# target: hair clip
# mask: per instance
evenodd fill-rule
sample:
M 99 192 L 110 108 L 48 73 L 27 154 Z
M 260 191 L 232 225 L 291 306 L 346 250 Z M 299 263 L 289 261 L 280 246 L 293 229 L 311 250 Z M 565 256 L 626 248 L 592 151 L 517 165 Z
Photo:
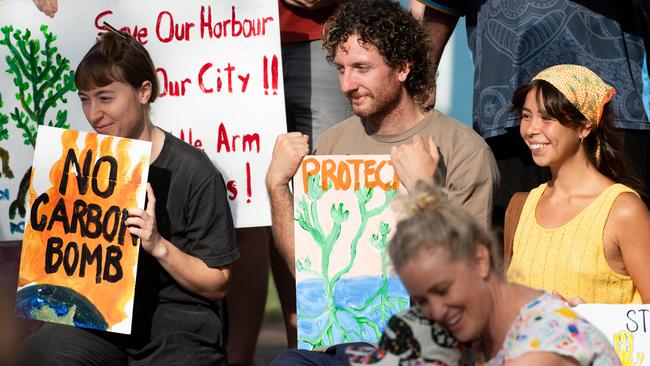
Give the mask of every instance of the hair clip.
M 104 21 L 103 24 L 106 27 L 112 32 L 120 36 L 123 40 L 127 40 L 127 36 L 117 29 L 108 23 L 109 22 Z

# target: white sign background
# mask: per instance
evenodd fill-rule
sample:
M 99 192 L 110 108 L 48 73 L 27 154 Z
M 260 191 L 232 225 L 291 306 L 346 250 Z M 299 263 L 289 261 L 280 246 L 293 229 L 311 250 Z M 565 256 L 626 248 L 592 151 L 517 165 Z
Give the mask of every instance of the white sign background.
M 155 124 L 190 143 L 203 149 L 223 175 L 228 188 L 228 196 L 237 228 L 270 225 L 270 207 L 264 183 L 264 177 L 270 161 L 273 145 L 277 135 L 286 131 L 277 1 L 263 0 L 197 1 L 114 0 L 106 1 L 68 0 L 60 2 L 59 10 L 52 20 L 36 9 L 32 1 L 20 0 L 0 0 L 0 26 L 13 25 L 14 29 L 31 29 L 32 38 L 44 39 L 39 26 L 46 25 L 57 38 L 54 44 L 74 69 L 94 42 L 103 21 L 137 36 L 152 56 L 161 84 L 161 96 L 152 104 L 151 119 Z M 15 178 L 0 177 L 0 192 L 9 192 L 9 199 L 0 199 L 0 240 L 20 240 L 23 234 L 10 232 L 10 221 L 16 225 L 25 220 L 17 216 L 13 221 L 8 218 L 9 204 L 15 199 L 20 181 L 32 161 L 33 151 L 31 145 L 24 145 L 21 131 L 11 119 L 8 124 L 9 140 L 0 142 L 0 146 L 10 152 L 9 164 Z M 6 46 L 0 46 L 0 90 L 4 104 L 0 112 L 6 115 L 20 106 L 14 95 L 19 91 L 14 85 L 5 60 L 9 52 Z M 91 131 L 74 91 L 66 95 L 68 102 L 49 110 L 46 120 L 55 119 L 56 110 L 67 109 L 70 128 Z
M 650 357 L 650 305 L 639 305 L 625 304 L 621 305 L 601 304 L 583 304 L 574 308 L 574 310 L 601 330 L 616 349 L 624 365 L 635 365 L 639 366 L 648 364 L 648 360 Z M 645 363 L 638 363 L 640 353 L 646 359 Z

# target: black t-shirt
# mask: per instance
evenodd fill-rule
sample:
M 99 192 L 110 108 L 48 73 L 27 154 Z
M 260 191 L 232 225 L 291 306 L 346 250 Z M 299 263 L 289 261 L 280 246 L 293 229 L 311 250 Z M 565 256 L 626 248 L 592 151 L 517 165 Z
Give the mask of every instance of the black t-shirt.
M 221 175 L 204 152 L 193 147 L 166 132 L 162 152 L 150 166 L 149 179 L 156 198 L 156 218 L 158 231 L 162 236 L 184 252 L 202 260 L 211 268 L 230 264 L 239 258 L 235 238 L 233 222 L 226 196 L 225 184 Z M 141 249 L 137 272 L 133 330 L 127 348 L 136 352 L 146 345 L 147 349 L 179 339 L 172 334 L 182 332 L 182 337 L 200 337 L 202 342 L 206 341 L 217 346 L 223 344 L 223 301 L 214 302 L 184 289 L 165 271 L 155 258 Z

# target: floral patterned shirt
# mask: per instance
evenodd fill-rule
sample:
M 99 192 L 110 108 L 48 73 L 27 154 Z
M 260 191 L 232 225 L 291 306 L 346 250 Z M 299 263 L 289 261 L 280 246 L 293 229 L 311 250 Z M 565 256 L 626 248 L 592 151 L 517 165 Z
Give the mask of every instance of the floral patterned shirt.
M 613 348 L 604 335 L 594 326 L 576 313 L 557 297 L 545 292 L 524 306 L 512 324 L 504 340 L 503 347 L 496 356 L 488 361 L 486 366 L 505 365 L 529 352 L 550 352 L 574 358 L 580 365 L 606 366 L 622 365 Z

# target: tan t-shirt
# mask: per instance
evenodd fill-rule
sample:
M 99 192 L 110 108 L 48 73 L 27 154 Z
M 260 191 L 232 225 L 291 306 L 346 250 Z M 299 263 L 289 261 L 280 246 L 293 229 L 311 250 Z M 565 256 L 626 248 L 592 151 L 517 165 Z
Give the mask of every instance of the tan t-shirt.
M 390 154 L 391 147 L 407 142 L 413 135 L 420 135 L 425 141 L 431 135 L 438 146 L 441 157 L 437 174 L 442 177 L 444 186 L 452 193 L 453 200 L 457 202 L 486 227 L 490 228 L 494 194 L 499 180 L 499 172 L 493 155 L 489 147 L 482 138 L 469 127 L 433 109 L 424 119 L 409 129 L 399 134 L 393 135 L 366 134 L 360 118 L 354 116 L 326 130 L 319 139 L 314 153 L 324 155 L 373 154 Z

